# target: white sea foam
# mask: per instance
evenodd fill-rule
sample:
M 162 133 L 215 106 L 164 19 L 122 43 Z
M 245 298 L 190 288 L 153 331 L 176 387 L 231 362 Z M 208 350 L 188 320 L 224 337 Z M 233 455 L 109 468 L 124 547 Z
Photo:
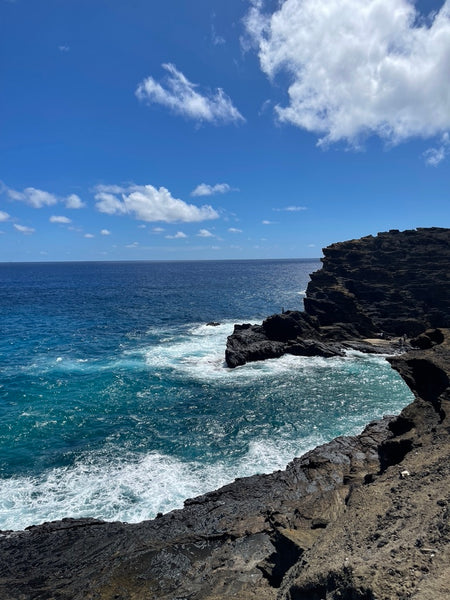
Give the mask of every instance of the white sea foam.
M 311 422 L 309 437 L 300 439 L 297 431 L 279 430 L 251 439 L 246 453 L 241 458 L 227 459 L 220 457 L 213 463 L 186 460 L 156 452 L 144 454 L 118 452 L 118 448 L 82 454 L 74 465 L 54 469 L 32 477 L 16 477 L 0 480 L 0 529 L 21 529 L 29 525 L 70 516 L 137 522 L 153 517 L 158 513 L 182 507 L 184 499 L 215 489 L 237 477 L 281 469 L 292 459 L 326 440 Z M 151 344 L 132 351 L 125 349 L 117 356 L 101 361 L 63 356 L 61 361 L 49 360 L 49 368 L 61 371 L 78 371 L 147 368 L 155 374 L 160 370 L 165 381 L 168 371 L 183 382 L 189 379 L 205 385 L 218 383 L 224 388 L 236 388 L 278 377 L 279 387 L 286 385 L 287 392 L 309 381 L 309 404 L 316 402 L 320 404 L 328 393 L 327 382 L 333 386 L 340 373 L 359 382 L 374 375 L 367 366 L 385 363 L 384 357 L 351 352 L 345 357 L 332 358 L 284 356 L 278 359 L 257 362 L 233 369 L 226 368 L 224 361 L 225 338 L 233 331 L 233 322 L 217 326 L 195 325 L 182 329 L 159 330 L 159 337 Z M 366 422 L 374 417 L 373 408 L 368 401 L 367 411 L 362 404 L 346 411 L 342 432 L 355 433 Z M 306 406 L 299 402 L 296 406 L 298 420 Z M 382 371 L 377 371 L 377 381 L 384 381 Z M 136 395 L 146 397 L 142 389 Z M 386 385 L 393 383 L 387 375 Z M 339 393 L 333 401 L 339 404 Z M 330 396 L 327 407 L 332 405 Z
M 308 450 L 322 440 L 312 437 L 300 444 L 289 441 L 253 440 L 244 458 L 230 465 L 222 461 L 211 464 L 182 461 L 176 458 L 153 452 L 148 454 L 123 456 L 119 459 L 97 454 L 85 455 L 73 466 L 54 469 L 38 477 L 17 477 L 0 480 L 0 530 L 21 530 L 27 526 L 70 516 L 75 518 L 92 517 L 111 521 L 138 522 L 152 518 L 159 512 L 165 512 L 182 507 L 185 499 L 205 493 L 232 481 L 236 478 L 283 468 L 293 457 Z
M 227 336 L 233 332 L 233 323 L 224 323 L 218 326 L 196 325 L 188 329 L 182 334 L 175 336 L 161 338 L 158 344 L 150 346 L 143 350 L 146 363 L 149 368 L 155 370 L 169 370 L 182 376 L 202 381 L 217 381 L 223 384 L 234 384 L 241 381 L 249 381 L 268 376 L 273 376 L 291 373 L 293 369 L 310 375 L 324 369 L 338 369 L 351 364 L 363 361 L 370 361 L 374 363 L 384 363 L 384 357 L 364 354 L 357 352 L 350 352 L 344 357 L 327 358 L 319 357 L 302 357 L 290 355 L 285 355 L 279 358 L 250 363 L 234 369 L 227 368 L 224 356 Z
M 183 374 L 197 377 L 201 379 L 212 376 L 216 373 L 223 371 L 226 367 L 224 357 L 227 336 L 233 332 L 233 323 L 224 323 L 216 326 L 196 325 L 189 328 L 183 333 L 172 337 L 163 336 L 157 345 L 152 345 L 144 350 L 146 364 L 153 369 L 169 369 L 178 371 Z
M 355 358 L 350 356 L 333 358 L 311 357 L 301 357 L 288 355 L 275 359 L 251 363 L 232 370 L 227 368 L 224 356 L 227 336 L 233 332 L 233 323 L 224 323 L 217 326 L 200 325 L 192 326 L 183 333 L 178 335 L 161 337 L 158 343 L 143 350 L 147 367 L 156 370 L 169 370 L 201 381 L 212 380 L 218 380 L 222 383 L 256 379 L 269 375 L 281 374 L 295 369 L 307 370 L 336 367 Z M 372 356 L 369 360 L 378 360 Z

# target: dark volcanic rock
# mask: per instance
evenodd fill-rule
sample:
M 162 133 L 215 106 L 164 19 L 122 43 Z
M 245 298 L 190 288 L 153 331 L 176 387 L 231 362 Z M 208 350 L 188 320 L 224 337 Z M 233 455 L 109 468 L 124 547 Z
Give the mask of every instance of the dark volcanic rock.
M 323 268 L 311 276 L 305 300 L 305 311 L 319 320 L 320 325 L 328 325 L 337 322 L 349 322 L 356 326 L 360 334 L 366 336 L 379 332 L 388 334 L 414 336 L 431 327 L 450 327 L 449 309 L 450 303 L 450 229 L 430 228 L 404 231 L 392 231 L 332 245 L 324 249 Z
M 293 342 L 286 347 L 285 351 L 286 353 L 298 356 L 319 356 L 327 358 L 334 356 L 340 356 L 344 355 L 343 349 L 336 344 L 330 343 L 326 343 L 316 340 L 304 340 L 300 339 Z
M 342 348 L 334 342 L 331 335 L 327 337 L 321 334 L 317 322 L 305 313 L 297 311 L 287 311 L 287 312 L 270 316 L 260 325 L 245 324 L 241 325 L 235 325 L 233 334 L 228 337 L 225 357 L 228 367 L 236 367 L 252 361 L 279 357 L 284 354 L 290 354 L 306 356 L 320 356 L 329 357 L 343 354 Z M 346 336 L 343 329 L 341 340 Z
M 306 314 L 298 311 L 287 311 L 281 314 L 276 314 L 271 316 L 264 320 L 262 327 L 266 336 L 270 339 L 284 342 L 288 342 L 296 339 L 300 337 L 314 339 L 318 337 L 318 323 Z
M 444 340 L 444 335 L 440 329 L 429 329 L 424 332 L 417 337 L 410 340 L 411 345 L 416 348 L 423 349 L 428 349 L 438 344 L 441 344 Z
M 279 341 L 271 340 L 267 337 L 262 326 L 247 324 L 235 325 L 233 335 L 228 338 L 225 356 L 228 366 L 233 367 L 242 365 L 249 361 L 262 360 L 268 358 L 275 358 L 280 356 L 285 353 L 285 344 Z
M 284 353 L 295 353 L 309 355 L 314 354 L 314 343 L 319 356 L 333 356 L 342 352 L 341 342 L 353 342 L 353 347 L 366 351 L 372 348 L 363 339 L 399 337 L 416 338 L 416 346 L 425 348 L 428 341 L 420 335 L 429 328 L 450 327 L 450 229 L 430 228 L 400 232 L 394 231 L 334 244 L 324 249 L 323 268 L 311 275 L 304 302 L 305 312 L 292 311 L 268 317 L 261 326 L 247 326 L 246 336 L 241 335 L 238 325 L 227 341 L 226 361 L 231 368 L 249 361 L 277 357 Z M 384 346 L 384 351 L 395 349 Z

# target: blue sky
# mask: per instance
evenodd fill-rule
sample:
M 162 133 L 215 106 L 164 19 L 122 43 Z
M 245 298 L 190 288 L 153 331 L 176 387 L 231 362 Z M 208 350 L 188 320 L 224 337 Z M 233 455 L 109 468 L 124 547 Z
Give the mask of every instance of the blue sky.
M 150 260 L 317 257 L 328 243 L 389 230 L 450 225 L 450 2 L 395 0 L 286 0 L 281 2 L 257 0 L 167 0 L 163 3 L 131 0 L 0 0 L 0 261 L 91 260 Z

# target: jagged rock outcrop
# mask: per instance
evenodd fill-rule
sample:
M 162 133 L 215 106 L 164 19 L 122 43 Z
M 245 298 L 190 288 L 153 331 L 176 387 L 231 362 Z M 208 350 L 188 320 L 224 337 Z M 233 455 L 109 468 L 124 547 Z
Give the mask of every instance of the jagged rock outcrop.
M 265 320 L 262 325 L 253 325 L 249 324 L 235 325 L 233 334 L 228 337 L 225 355 L 228 366 L 235 367 L 251 361 L 262 360 L 269 358 L 276 358 L 286 353 L 304 356 L 320 356 L 327 357 L 343 355 L 342 347 L 321 335 L 315 320 L 310 318 L 307 314 L 296 311 L 288 311 L 282 314 L 272 315 Z
M 450 301 L 450 229 L 438 228 L 421 228 L 402 232 L 396 230 L 351 241 L 334 244 L 324 249 L 323 268 L 312 275 L 305 300 L 305 309 L 308 314 L 316 316 L 321 326 L 333 325 L 337 323 L 350 323 L 362 335 L 369 336 L 378 332 L 399 336 L 405 334 L 409 337 L 416 335 L 431 327 L 450 327 L 449 307 Z
M 228 338 L 226 356 L 228 366 L 235 367 L 251 361 L 277 357 L 284 354 L 331 356 L 341 353 L 343 348 L 351 347 L 364 351 L 391 351 L 401 348 L 401 341 L 386 344 L 387 339 L 419 336 L 429 328 L 450 327 L 450 229 L 428 228 L 400 232 L 396 230 L 362 238 L 334 244 L 324 249 L 323 268 L 311 275 L 304 301 L 305 312 L 293 311 L 269 317 L 260 325 L 236 325 L 233 334 Z M 361 342 L 366 338 L 383 340 L 380 344 Z

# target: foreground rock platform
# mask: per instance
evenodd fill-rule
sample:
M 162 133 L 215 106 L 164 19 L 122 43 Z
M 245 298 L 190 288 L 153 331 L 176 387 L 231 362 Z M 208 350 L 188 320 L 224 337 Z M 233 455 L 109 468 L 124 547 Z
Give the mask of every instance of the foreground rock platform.
M 393 599 L 438 600 L 449 598 L 450 565 L 450 329 L 429 321 L 423 310 L 423 332 L 414 331 L 416 348 L 388 359 L 412 390 L 415 400 L 398 415 L 369 424 L 359 436 L 338 438 L 292 461 L 285 470 L 241 479 L 213 492 L 185 501 L 185 507 L 141 524 L 107 523 L 90 519 L 57 521 L 33 527 L 21 532 L 0 532 L 0 598 L 6 600 L 70 599 L 79 600 L 216 600 L 220 599 L 337 600 L 389 600 Z

